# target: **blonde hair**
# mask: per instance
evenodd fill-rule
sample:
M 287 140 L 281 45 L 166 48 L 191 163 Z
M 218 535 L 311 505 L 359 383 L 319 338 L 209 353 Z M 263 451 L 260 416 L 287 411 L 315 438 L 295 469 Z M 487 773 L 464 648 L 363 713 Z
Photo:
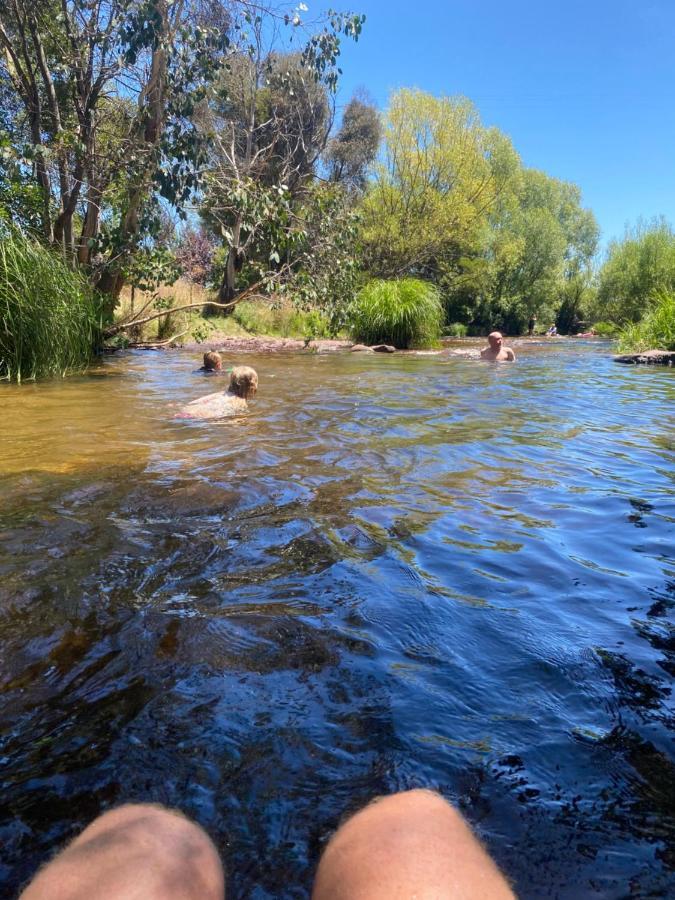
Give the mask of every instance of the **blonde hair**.
M 258 383 L 258 377 L 256 372 L 253 368 L 246 366 L 240 366 L 232 369 L 229 388 L 230 392 L 241 398 L 246 399 L 257 391 Z

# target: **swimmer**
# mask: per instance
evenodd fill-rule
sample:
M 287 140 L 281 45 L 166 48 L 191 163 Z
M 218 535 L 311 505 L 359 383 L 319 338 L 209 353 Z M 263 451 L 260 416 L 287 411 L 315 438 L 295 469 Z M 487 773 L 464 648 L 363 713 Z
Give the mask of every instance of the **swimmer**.
M 246 366 L 240 366 L 232 369 L 228 390 L 224 392 L 216 392 L 197 399 L 188 404 L 177 414 L 176 418 L 183 418 L 205 420 L 237 415 L 247 410 L 247 399 L 257 393 L 258 377 L 254 369 Z
M 472 900 L 516 900 L 512 889 L 459 812 L 438 794 L 428 790 L 412 790 L 377 799 L 343 823 L 329 841 L 317 868 L 312 894 L 313 900 L 402 900 L 414 897 Z M 177 811 L 147 804 L 128 804 L 103 813 L 37 874 L 21 895 L 20 900 L 178 900 L 225 900 L 225 874 L 217 849 L 204 830 Z M 304 893 L 290 885 L 279 885 L 279 896 Z
M 203 359 L 203 365 L 198 371 L 205 374 L 222 374 L 222 359 L 219 353 L 214 351 L 211 351 L 204 354 Z
M 514 352 L 511 348 L 503 346 L 503 338 L 500 332 L 495 331 L 488 335 L 488 342 L 489 346 L 482 350 L 480 355 L 482 360 L 495 361 L 515 361 L 516 357 Z

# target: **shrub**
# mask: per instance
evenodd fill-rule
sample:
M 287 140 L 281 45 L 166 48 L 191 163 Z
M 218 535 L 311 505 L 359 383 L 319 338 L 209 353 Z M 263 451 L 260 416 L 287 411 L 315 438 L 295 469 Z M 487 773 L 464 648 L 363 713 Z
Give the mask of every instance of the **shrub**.
M 613 323 L 600 321 L 602 322 L 597 322 L 592 325 L 592 329 L 596 332 L 598 336 L 605 337 L 614 337 L 619 330 L 619 326 Z
M 427 347 L 436 345 L 440 337 L 443 311 L 439 293 L 433 285 L 418 279 L 408 278 L 399 280 L 374 280 L 362 288 L 349 310 L 349 327 L 354 339 L 367 344 L 388 343 L 400 348 Z
M 464 324 L 460 323 L 453 323 L 446 329 L 446 336 L 454 337 L 458 338 L 467 336 L 468 332 L 468 326 Z
M 0 232 L 0 378 L 18 381 L 65 374 L 82 369 L 88 364 L 100 340 L 101 323 L 99 305 L 90 286 L 80 274 L 69 269 L 60 257 L 15 231 Z
M 675 292 L 661 290 L 654 293 L 654 303 L 639 322 L 626 325 L 619 334 L 619 349 L 623 352 L 640 352 L 651 349 L 675 350 Z

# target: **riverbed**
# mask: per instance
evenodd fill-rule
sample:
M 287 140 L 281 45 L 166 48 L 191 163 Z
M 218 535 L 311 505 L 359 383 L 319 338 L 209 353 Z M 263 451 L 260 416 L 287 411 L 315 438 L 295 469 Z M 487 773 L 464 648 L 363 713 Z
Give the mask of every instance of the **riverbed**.
M 40 384 L 0 385 L 0 888 L 10 898 L 53 850 L 105 808 L 130 800 L 151 800 L 179 807 L 209 830 L 227 862 L 230 896 L 245 898 L 307 897 L 320 850 L 343 814 L 380 793 L 431 785 L 460 806 L 523 897 L 665 897 L 675 892 L 675 721 L 671 688 L 675 667 L 675 370 L 616 366 L 604 342 L 562 341 L 523 344 L 516 364 L 493 365 L 454 356 L 332 354 L 240 355 L 225 362 L 255 366 L 261 386 L 247 416 L 218 423 L 188 423 L 172 418 L 181 404 L 226 384 L 197 374 L 199 354 L 137 352 L 108 358 L 86 375 Z

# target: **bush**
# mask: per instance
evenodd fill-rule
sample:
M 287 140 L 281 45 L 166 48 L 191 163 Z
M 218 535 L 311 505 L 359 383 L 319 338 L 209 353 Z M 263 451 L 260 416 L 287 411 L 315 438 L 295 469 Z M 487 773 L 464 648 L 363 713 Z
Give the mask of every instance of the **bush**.
M 619 349 L 623 352 L 640 352 L 651 349 L 675 350 L 675 292 L 662 290 L 654 293 L 654 302 L 652 306 L 638 323 L 626 325 L 619 334 Z
M 446 329 L 446 336 L 458 338 L 462 337 L 466 337 L 468 333 L 468 326 L 464 324 L 460 323 L 453 323 Z
M 388 343 L 400 348 L 436 346 L 440 337 L 443 311 L 439 293 L 433 285 L 417 279 L 407 278 L 399 280 L 374 280 L 362 288 L 349 310 L 348 324 L 354 340 L 368 344 Z
M 612 337 L 616 335 L 620 327 L 613 323 L 600 321 L 602 322 L 597 322 L 592 325 L 592 330 L 594 330 L 598 336 L 605 337 Z
M 86 368 L 100 340 L 101 326 L 99 305 L 90 286 L 80 274 L 69 269 L 59 256 L 15 231 L 0 233 L 0 378 L 18 381 L 65 374 Z

